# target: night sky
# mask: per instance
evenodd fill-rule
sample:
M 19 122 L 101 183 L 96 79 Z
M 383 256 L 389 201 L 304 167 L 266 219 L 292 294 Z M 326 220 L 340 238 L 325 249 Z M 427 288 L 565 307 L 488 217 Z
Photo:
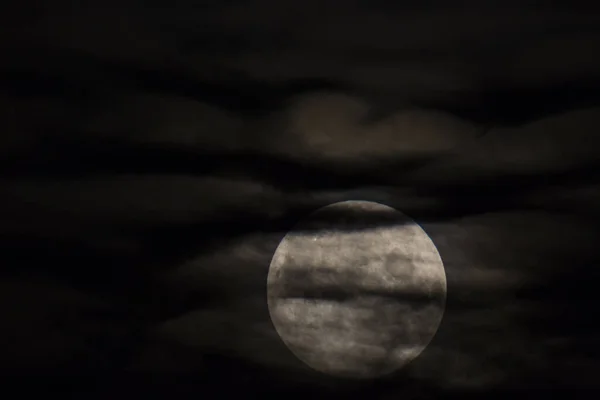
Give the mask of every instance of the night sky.
M 1 6 L 0 15 L 0 247 L 0 372 L 22 392 L 92 399 L 134 396 L 157 398 L 250 398 L 273 395 L 288 398 L 411 398 L 545 396 L 594 398 L 600 391 L 600 325 L 597 321 L 600 248 L 600 6 L 586 8 L 583 1 L 395 1 L 385 0 L 226 1 L 24 1 Z M 420 357 L 391 377 L 366 381 L 334 379 L 309 369 L 292 355 L 277 336 L 269 318 L 265 293 L 268 266 L 280 240 L 302 217 L 327 204 L 352 199 L 378 201 L 396 208 L 420 224 L 436 245 L 445 265 L 448 289 L 446 311 L 438 333 Z

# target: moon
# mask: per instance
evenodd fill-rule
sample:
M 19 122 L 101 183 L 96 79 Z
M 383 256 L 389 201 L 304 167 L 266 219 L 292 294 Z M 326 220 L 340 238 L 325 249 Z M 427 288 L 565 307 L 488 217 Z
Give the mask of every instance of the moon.
M 393 208 L 374 202 L 353 200 L 335 203 L 317 210 L 302 221 L 284 237 L 275 252 L 270 265 L 267 280 L 267 299 L 270 316 L 278 335 L 291 352 L 301 361 L 318 372 L 342 378 L 376 378 L 390 374 L 405 366 L 421 354 L 433 338 L 442 320 L 445 307 L 447 289 L 445 272 L 442 260 L 433 242 L 421 227 L 408 217 Z

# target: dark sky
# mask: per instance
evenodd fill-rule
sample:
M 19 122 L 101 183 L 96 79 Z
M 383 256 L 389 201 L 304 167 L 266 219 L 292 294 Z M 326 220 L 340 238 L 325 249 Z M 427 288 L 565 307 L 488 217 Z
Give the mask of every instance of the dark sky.
M 577 1 L 274 1 L 21 1 L 0 10 L 0 123 L 0 236 L 1 289 L 0 294 L 0 370 L 28 388 L 102 399 L 124 394 L 164 397 L 231 396 L 239 389 L 244 396 L 420 398 L 564 393 L 570 397 L 598 393 L 600 330 L 595 319 L 597 312 L 598 251 L 600 204 L 598 130 L 600 115 L 600 12 Z M 307 370 L 278 340 L 269 321 L 265 298 L 266 273 L 276 245 L 300 216 L 331 202 L 349 199 L 377 200 L 398 208 L 421 224 L 434 241 L 444 261 L 448 282 L 447 310 L 439 331 L 430 347 L 406 369 L 386 380 L 358 383 L 333 380 Z

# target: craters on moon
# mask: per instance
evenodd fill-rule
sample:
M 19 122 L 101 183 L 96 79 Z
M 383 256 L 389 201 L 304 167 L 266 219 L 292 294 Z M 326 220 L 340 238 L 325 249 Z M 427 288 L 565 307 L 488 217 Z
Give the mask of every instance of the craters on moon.
M 446 278 L 443 264 L 435 245 L 424 231 L 414 221 L 390 207 L 369 201 L 345 201 L 327 206 L 316 211 L 287 234 L 278 247 L 271 262 L 267 282 L 268 307 L 272 321 L 279 336 L 294 355 L 315 370 L 338 377 L 355 378 L 373 378 L 389 374 L 405 366 L 423 351 L 436 333 L 443 316 L 446 297 Z

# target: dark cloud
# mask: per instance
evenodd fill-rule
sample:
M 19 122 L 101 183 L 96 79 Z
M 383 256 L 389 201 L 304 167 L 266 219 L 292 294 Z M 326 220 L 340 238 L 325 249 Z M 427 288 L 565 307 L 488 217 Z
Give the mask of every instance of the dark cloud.
M 0 221 L 1 304 L 0 367 L 13 375 L 51 376 L 87 396 L 104 398 L 118 390 L 190 397 L 213 389 L 298 396 L 418 397 L 516 395 L 535 385 L 542 395 L 571 385 L 597 390 L 593 371 L 598 370 L 598 331 L 593 322 L 597 262 L 598 172 L 597 130 L 600 97 L 598 12 L 574 2 L 554 6 L 533 1 L 457 2 L 324 1 L 290 2 L 258 1 L 178 2 L 54 2 L 34 7 L 24 1 L 0 13 L 0 43 L 5 53 L 0 71 Z M 328 203 L 351 199 L 375 200 L 397 208 L 421 224 L 440 250 L 448 280 L 447 310 L 441 328 L 428 349 L 416 361 L 391 379 L 359 384 L 322 377 L 292 357 L 273 330 L 266 306 L 266 272 L 279 240 L 303 216 Z

